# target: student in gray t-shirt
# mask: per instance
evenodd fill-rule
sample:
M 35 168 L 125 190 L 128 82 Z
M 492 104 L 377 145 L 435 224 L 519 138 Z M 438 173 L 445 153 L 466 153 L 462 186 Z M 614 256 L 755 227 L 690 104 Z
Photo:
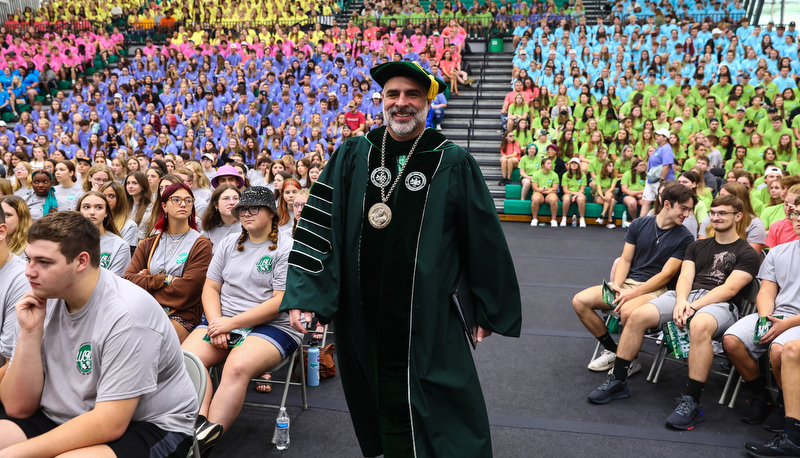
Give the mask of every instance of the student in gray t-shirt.
M 781 367 L 781 354 L 786 343 L 800 338 L 800 278 L 797 274 L 797 267 L 800 263 L 800 242 L 795 241 L 777 246 L 771 249 L 761 264 L 758 276 L 761 282 L 757 303 L 757 312 L 744 317 L 727 330 L 724 337 L 723 344 L 728 356 L 752 393 L 751 397 L 740 418 L 744 422 L 752 424 L 764 423 L 765 429 L 781 433 L 784 429 L 784 412 Z M 774 376 L 779 387 L 777 402 L 773 402 L 772 394 L 767 390 L 765 378 L 760 374 L 758 359 L 769 351 Z M 771 329 L 757 342 L 753 341 L 757 323 L 760 317 L 767 317 Z M 791 222 L 795 232 L 800 235 L 800 224 L 796 218 Z
M 206 398 L 199 412 L 208 417 L 198 428 L 197 435 L 203 453 L 210 449 L 223 432 L 228 430 L 241 410 L 242 403 L 231 403 L 230 399 L 241 395 L 251 379 L 259 376 L 295 351 L 301 343 L 301 334 L 292 328 L 287 315 L 278 311 L 285 290 L 289 254 L 292 244 L 291 238 L 279 232 L 274 193 L 263 187 L 251 187 L 243 191 L 239 203 L 234 209 L 242 225 L 242 234 L 225 237 L 215 248 L 203 292 L 203 304 L 206 320 L 186 338 L 181 347 L 197 355 L 208 368 L 225 362 L 220 385 L 213 399 Z
M 100 231 L 101 235 L 100 242 L 100 266 L 107 269 L 116 275 L 122 277 L 131 260 L 131 256 L 129 246 L 126 241 L 121 238 L 119 231 L 109 210 L 110 205 L 105 195 L 97 191 L 90 191 L 80 197 L 77 206 L 82 215 L 91 220 Z
M 9 419 L 0 421 L 0 449 L 11 455 L 54 456 L 73 451 L 82 456 L 154 457 L 185 456 L 188 452 L 198 403 L 192 383 L 185 369 L 177 336 L 159 305 L 145 290 L 100 268 L 100 234 L 96 226 L 77 212 L 60 212 L 45 216 L 30 227 L 26 251 L 29 261 L 26 272 L 32 289 L 16 305 L 20 333 L 8 370 L 0 385 L 0 397 Z
M 8 233 L 5 221 L 4 212 L 0 211 L 0 380 L 1 382 L 7 368 L 5 364 L 11 356 L 16 335 L 16 329 L 17 325 L 15 305 L 30 288 L 29 284 L 25 275 L 25 261 L 8 250 L 6 239 Z

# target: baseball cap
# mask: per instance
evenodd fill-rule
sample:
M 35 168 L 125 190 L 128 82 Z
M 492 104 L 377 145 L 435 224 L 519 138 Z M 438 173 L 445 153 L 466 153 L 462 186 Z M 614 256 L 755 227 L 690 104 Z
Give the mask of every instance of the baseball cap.
M 663 128 L 655 131 L 655 134 L 667 137 L 671 136 L 669 130 Z
M 580 164 L 581 161 L 580 160 L 578 157 L 573 157 L 567 162 L 570 163 L 576 163 Z
M 212 161 L 214 160 L 212 155 L 210 154 L 204 154 L 201 156 L 201 160 L 203 159 L 207 159 Z
M 751 128 L 756 126 L 755 122 L 752 120 L 746 120 L 744 124 L 744 127 Z
M 738 112 L 739 111 L 745 112 L 746 110 L 746 108 L 742 106 L 739 106 L 736 111 Z
M 0 121 L 0 127 L 4 127 L 8 125 L 7 124 L 5 121 Z
M 544 136 L 548 135 L 548 131 L 545 129 L 540 129 L 538 133 L 539 136 L 546 135 Z
M 681 117 L 678 117 L 674 118 L 673 122 L 679 122 L 683 123 L 684 122 L 682 118 Z
M 773 167 L 768 167 L 765 172 L 765 176 L 768 175 L 776 173 L 782 175 L 783 173 L 781 169 L 777 167 L 771 166 Z
M 381 94 L 379 92 L 375 92 L 372 94 L 372 98 L 375 99 L 381 99 Z
M 795 27 L 796 25 L 795 21 L 791 21 L 789 24 L 790 27 Z
M 718 28 L 714 28 L 712 31 L 712 34 L 721 34 L 722 32 L 722 30 Z

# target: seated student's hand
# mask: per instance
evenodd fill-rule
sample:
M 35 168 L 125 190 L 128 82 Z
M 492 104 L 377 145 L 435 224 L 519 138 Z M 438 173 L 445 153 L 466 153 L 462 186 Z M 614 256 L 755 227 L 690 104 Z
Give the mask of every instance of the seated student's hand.
M 38 298 L 31 290 L 24 295 L 16 305 L 17 320 L 22 331 L 33 331 L 43 329 L 46 313 L 46 299 Z
M 687 301 L 683 300 L 678 300 L 675 307 L 673 311 L 673 320 L 678 327 L 682 329 L 686 326 L 689 318 L 695 313 L 691 306 Z
M 236 326 L 231 318 L 227 317 L 218 317 L 211 320 L 208 324 L 208 335 L 212 337 L 224 334 L 228 334 L 232 330 L 236 329 Z
M 790 327 L 786 324 L 787 320 L 783 319 L 776 318 L 771 315 L 766 316 L 773 323 L 767 333 L 763 336 L 759 342 L 761 344 L 767 344 L 771 342 Z
M 289 310 L 290 323 L 293 328 L 305 335 L 308 332 L 305 326 L 305 324 L 312 322 L 312 313 L 310 312 L 298 309 Z
M 623 290 L 615 285 L 612 285 L 612 289 L 614 289 L 616 293 L 616 297 L 612 304 L 616 304 L 614 311 L 619 313 L 623 305 L 634 298 L 640 295 L 638 288 L 635 288 Z
M 226 333 L 227 334 L 221 334 L 213 337 L 209 335 L 209 340 L 212 345 L 217 348 L 222 349 L 228 349 L 227 342 L 230 338 L 230 335 Z

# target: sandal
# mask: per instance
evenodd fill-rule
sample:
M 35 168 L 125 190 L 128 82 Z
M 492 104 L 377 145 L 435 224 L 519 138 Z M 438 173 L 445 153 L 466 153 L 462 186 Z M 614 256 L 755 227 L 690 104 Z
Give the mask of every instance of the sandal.
M 264 394 L 270 393 L 272 388 L 270 383 L 266 382 L 272 377 L 268 372 L 259 377 L 265 380 L 263 381 L 256 382 L 255 389 L 256 392 Z
M 318 323 L 316 326 L 315 331 L 311 336 L 311 340 L 321 341 L 323 338 L 325 330 L 325 326 Z

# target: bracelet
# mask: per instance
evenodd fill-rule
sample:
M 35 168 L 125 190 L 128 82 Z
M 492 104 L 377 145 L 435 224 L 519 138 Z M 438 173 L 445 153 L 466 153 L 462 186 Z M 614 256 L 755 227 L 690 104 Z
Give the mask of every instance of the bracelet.
M 697 311 L 694 307 L 690 306 L 689 308 L 693 310 L 696 315 Z

